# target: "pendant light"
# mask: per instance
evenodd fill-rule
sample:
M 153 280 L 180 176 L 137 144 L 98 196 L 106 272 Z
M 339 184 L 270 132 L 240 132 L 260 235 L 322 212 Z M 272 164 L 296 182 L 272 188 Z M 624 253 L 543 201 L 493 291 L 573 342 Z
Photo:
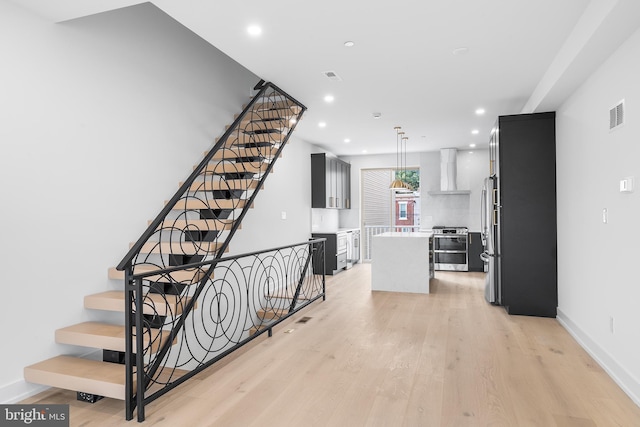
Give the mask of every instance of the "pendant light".
M 396 131 L 396 175 L 400 171 L 400 176 L 404 176 L 406 180 L 406 141 L 409 139 L 405 135 L 400 126 L 393 127 Z M 407 193 L 412 191 L 411 186 L 406 183 L 404 179 L 396 177 L 392 182 L 389 188 L 397 193 Z
M 402 139 L 404 146 L 403 148 L 404 154 L 403 170 L 402 181 L 405 189 L 409 191 L 406 192 L 410 192 L 414 190 L 410 184 L 406 181 L 407 179 L 407 162 L 406 158 L 407 154 L 407 145 L 408 137 L 404 136 L 406 137 L 402 137 Z
M 402 143 L 402 139 L 401 139 L 404 134 L 401 130 L 401 126 L 397 126 L 393 128 L 396 130 L 396 172 L 401 169 L 402 154 L 401 151 Z M 396 178 L 392 182 L 389 188 L 392 190 L 401 190 L 406 188 L 403 181 L 396 176 Z

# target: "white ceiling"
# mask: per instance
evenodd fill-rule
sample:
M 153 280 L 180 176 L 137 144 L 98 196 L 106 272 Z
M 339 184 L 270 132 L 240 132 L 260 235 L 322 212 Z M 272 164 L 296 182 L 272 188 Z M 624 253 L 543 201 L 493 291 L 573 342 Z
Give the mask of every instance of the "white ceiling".
M 273 82 L 309 108 L 296 130 L 296 136 L 339 155 L 391 153 L 396 151 L 395 126 L 401 126 L 408 136 L 407 151 L 435 150 L 444 147 L 468 148 L 471 143 L 486 147 L 490 129 L 498 115 L 553 110 L 625 39 L 640 25 L 640 0 L 393 0 L 330 0 L 316 1 L 282 0 L 262 1 L 156 0 L 151 2 L 204 39 L 265 80 Z M 131 0 L 14 0 L 56 22 L 143 2 Z M 250 37 L 245 29 L 251 24 L 261 25 L 263 31 L 260 37 Z M 333 71 L 343 79 L 337 83 L 327 78 L 324 71 Z M 331 93 L 336 99 L 330 105 L 322 99 Z M 474 111 L 482 106 L 486 111 L 485 116 L 477 116 Z M 454 50 L 463 47 L 469 50 L 464 54 L 453 54 Z M 348 48 L 343 45 L 347 41 L 355 41 L 355 46 Z M 326 122 L 326 128 L 317 127 L 320 121 Z M 372 113 L 380 113 L 382 118 L 374 119 Z

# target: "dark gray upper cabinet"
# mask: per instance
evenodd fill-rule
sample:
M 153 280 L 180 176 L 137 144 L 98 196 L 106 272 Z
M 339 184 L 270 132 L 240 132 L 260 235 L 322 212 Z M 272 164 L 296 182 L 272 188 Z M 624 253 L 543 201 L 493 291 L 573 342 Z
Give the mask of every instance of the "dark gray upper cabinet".
M 312 207 L 313 208 L 323 208 L 350 209 L 350 164 L 336 158 L 327 157 L 324 153 L 311 154 Z

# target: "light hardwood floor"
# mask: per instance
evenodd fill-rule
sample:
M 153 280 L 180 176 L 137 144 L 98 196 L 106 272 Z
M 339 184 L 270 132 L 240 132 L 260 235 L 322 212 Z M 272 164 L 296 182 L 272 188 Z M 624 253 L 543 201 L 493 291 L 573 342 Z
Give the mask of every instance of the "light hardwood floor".
M 370 292 L 370 264 L 361 264 L 334 277 L 327 277 L 327 301 L 316 303 L 275 330 L 272 338 L 265 338 L 223 366 L 211 369 L 148 406 L 144 425 L 165 426 L 541 426 L 640 426 L 640 410 L 554 319 L 508 316 L 502 308 L 489 305 L 483 299 L 484 280 L 481 273 L 437 273 L 431 295 Z M 71 426 L 103 426 L 136 425 L 136 421 L 124 422 L 124 402 L 106 398 L 93 405 L 76 401 L 73 391 L 49 390 L 23 403 L 70 403 Z M 303 316 L 312 317 L 307 323 L 296 323 Z

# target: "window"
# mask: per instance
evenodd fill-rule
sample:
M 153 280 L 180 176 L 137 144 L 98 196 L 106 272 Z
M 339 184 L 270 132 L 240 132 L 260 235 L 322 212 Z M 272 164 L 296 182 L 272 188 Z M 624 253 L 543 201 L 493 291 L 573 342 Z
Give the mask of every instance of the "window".
M 406 220 L 408 219 L 407 212 L 407 204 L 409 204 L 405 201 L 406 202 L 398 202 L 398 219 L 401 220 Z

